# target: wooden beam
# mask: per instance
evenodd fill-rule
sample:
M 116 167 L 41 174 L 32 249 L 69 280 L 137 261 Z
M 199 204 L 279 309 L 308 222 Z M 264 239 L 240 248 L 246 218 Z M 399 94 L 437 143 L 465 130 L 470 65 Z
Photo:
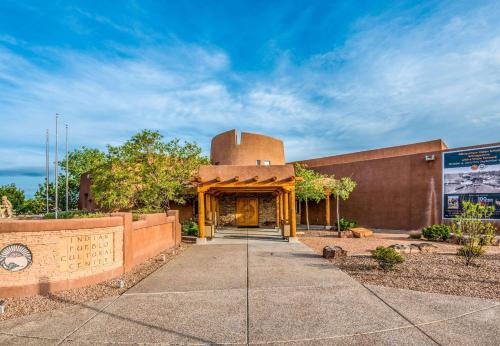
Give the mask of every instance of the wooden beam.
M 296 220 L 295 193 L 295 189 L 291 189 L 293 190 L 290 193 L 290 210 L 291 214 L 290 227 L 290 236 L 294 238 L 296 237 Z
M 280 215 L 279 208 L 280 210 L 280 202 L 279 204 L 280 198 L 278 193 L 275 197 L 275 207 L 276 227 L 279 227 L 280 223 L 279 219 Z
M 204 192 L 198 192 L 198 237 L 201 238 L 205 238 L 205 196 Z
M 287 192 L 285 192 L 284 199 L 284 218 L 285 222 L 288 222 L 289 220 L 289 193 Z

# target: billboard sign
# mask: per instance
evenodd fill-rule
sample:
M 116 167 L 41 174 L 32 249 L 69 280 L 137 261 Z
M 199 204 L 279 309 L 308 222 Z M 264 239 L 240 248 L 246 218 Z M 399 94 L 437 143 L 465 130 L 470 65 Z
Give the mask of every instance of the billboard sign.
M 495 206 L 495 211 L 491 218 L 494 220 L 500 220 L 500 146 L 490 147 L 477 148 L 459 151 L 451 151 L 443 153 L 443 218 L 452 218 L 461 212 L 462 206 L 462 201 L 467 200 Z

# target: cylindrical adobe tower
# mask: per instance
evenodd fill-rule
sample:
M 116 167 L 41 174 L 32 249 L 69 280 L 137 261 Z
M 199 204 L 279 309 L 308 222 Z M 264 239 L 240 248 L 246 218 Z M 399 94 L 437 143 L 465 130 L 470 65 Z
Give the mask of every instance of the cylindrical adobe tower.
M 285 165 L 284 145 L 282 141 L 268 136 L 257 134 L 242 132 L 240 141 L 238 144 L 237 131 L 234 129 L 215 136 L 212 140 L 211 145 L 211 162 L 215 165 L 233 165 L 244 166 L 267 165 Z

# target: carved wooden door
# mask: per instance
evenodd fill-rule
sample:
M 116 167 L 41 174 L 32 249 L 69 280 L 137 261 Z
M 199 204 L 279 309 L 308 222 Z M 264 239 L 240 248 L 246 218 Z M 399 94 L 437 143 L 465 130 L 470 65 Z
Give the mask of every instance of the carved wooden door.
M 237 198 L 236 209 L 236 222 L 237 226 L 258 226 L 258 198 Z

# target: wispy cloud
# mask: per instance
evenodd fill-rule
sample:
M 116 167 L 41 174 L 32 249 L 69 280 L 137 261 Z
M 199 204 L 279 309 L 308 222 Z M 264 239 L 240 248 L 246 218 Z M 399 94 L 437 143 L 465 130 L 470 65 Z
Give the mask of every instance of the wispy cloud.
M 296 64 L 288 51 L 280 52 L 274 71 L 244 73 L 233 69 L 230 54 L 217 47 L 178 41 L 165 45 L 147 43 L 138 48 L 114 46 L 115 52 L 93 53 L 53 47 L 31 47 L 37 59 L 22 57 L 14 48 L 20 42 L 6 34 L 0 37 L 0 86 L 0 113 L 2 128 L 0 163 L 3 172 L 43 171 L 45 127 L 53 128 L 53 115 L 57 112 L 63 114 L 62 121 L 70 124 L 71 147 L 83 145 L 100 147 L 121 142 L 140 128 L 159 129 L 166 136 L 198 141 L 208 153 L 210 138 L 219 132 L 232 128 L 269 134 L 285 139 L 288 160 L 293 160 L 437 138 L 442 138 L 452 146 L 466 145 L 498 141 L 500 130 L 500 6 L 492 3 L 471 8 L 449 5 L 415 19 L 413 10 L 397 15 L 385 13 L 378 17 L 364 18 L 355 23 L 350 39 L 334 50 L 313 56 Z M 79 11 L 81 16 L 125 32 L 129 30 L 101 16 Z M 142 33 L 131 28 L 133 36 Z

